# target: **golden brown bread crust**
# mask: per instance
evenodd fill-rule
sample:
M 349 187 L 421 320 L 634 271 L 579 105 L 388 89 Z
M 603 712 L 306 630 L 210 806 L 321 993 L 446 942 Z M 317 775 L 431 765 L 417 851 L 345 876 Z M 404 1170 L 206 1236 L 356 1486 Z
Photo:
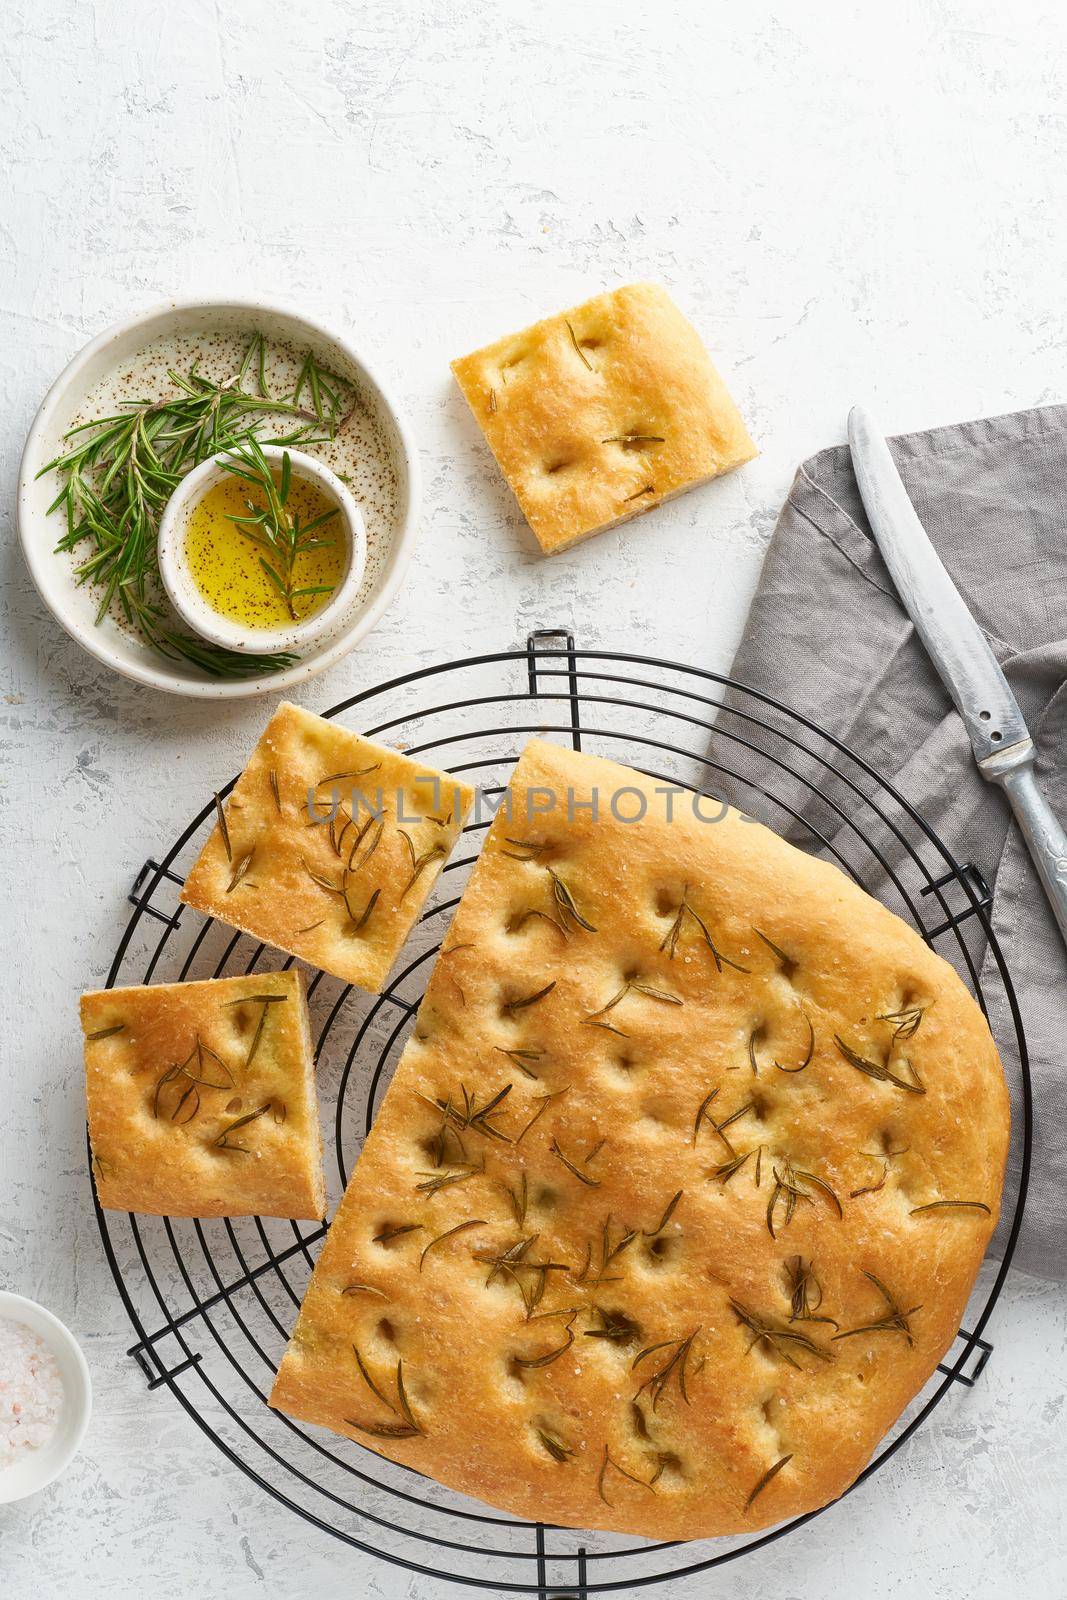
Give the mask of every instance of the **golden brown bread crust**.
M 533 741 L 512 776 L 512 817 L 497 816 L 444 944 L 415 1028 L 325 1243 L 271 1398 L 276 1407 L 334 1430 L 513 1514 L 679 1540 L 758 1528 L 827 1503 L 848 1486 L 951 1343 L 997 1215 L 1010 1128 L 1001 1064 L 982 1015 L 954 972 L 914 932 L 840 873 L 734 812 L 716 824 L 696 821 L 688 796 L 668 801 L 650 780 L 613 764 Z M 526 791 L 568 791 L 577 806 L 526 820 Z M 646 816 L 626 826 L 610 818 L 608 799 L 623 787 L 619 810 Z M 579 808 L 598 790 L 600 822 Z
M 90 1135 L 97 1192 L 102 1207 L 158 1215 L 199 1217 L 257 1215 L 320 1220 L 326 1205 L 312 1048 L 303 980 L 295 970 L 204 981 L 87 992 L 81 999 Z
M 452 362 L 452 370 L 506 479 L 544 551 L 551 552 L 620 523 L 673 496 L 745 463 L 757 453 L 743 421 L 694 329 L 661 286 L 641 282 L 606 293 Z
M 227 839 L 217 823 L 181 890 L 183 902 L 373 993 L 381 987 L 460 831 L 474 792 L 442 772 L 289 703 L 282 703 L 269 723 L 225 807 Z M 308 792 L 314 791 L 317 817 L 334 820 L 311 825 Z

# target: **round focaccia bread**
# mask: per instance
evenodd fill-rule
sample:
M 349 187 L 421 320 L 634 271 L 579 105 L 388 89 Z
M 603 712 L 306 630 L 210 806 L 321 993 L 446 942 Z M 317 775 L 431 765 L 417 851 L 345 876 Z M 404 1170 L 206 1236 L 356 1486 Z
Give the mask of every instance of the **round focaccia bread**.
M 630 770 L 538 741 L 527 746 L 446 938 L 417 1021 L 323 1249 L 273 1391 L 272 1403 L 516 1515 L 681 1540 L 757 1528 L 821 1506 L 846 1489 L 951 1343 L 997 1216 L 1009 1135 L 1007 1086 L 985 1020 L 953 970 L 902 922 L 841 874 L 734 812 L 720 819 Z

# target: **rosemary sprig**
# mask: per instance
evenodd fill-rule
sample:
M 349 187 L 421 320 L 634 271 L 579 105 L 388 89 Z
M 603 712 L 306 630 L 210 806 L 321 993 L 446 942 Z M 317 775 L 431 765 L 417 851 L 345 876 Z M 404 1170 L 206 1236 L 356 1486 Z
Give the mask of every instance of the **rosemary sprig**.
M 204 1045 L 198 1033 L 193 1049 L 185 1060 L 174 1064 L 164 1071 L 155 1084 L 152 1103 L 153 1118 L 159 1119 L 162 1092 L 173 1083 L 179 1088 L 178 1098 L 170 1113 L 169 1120 L 180 1126 L 193 1121 L 198 1114 L 201 1105 L 200 1088 L 205 1087 L 214 1090 L 224 1090 L 234 1087 L 234 1079 L 230 1070 L 217 1054 Z M 227 1082 L 218 1083 L 205 1075 L 204 1055 L 206 1054 L 225 1075 Z M 183 1088 L 177 1085 L 178 1078 L 185 1078 L 188 1084 Z M 194 1059 L 197 1070 L 189 1070 Z
M 346 813 L 342 804 L 340 804 L 335 815 L 330 817 L 327 829 L 328 840 L 331 848 L 338 858 L 342 858 L 344 841 L 350 827 L 354 826 L 354 820 L 352 816 Z M 338 832 L 337 823 L 340 818 L 342 822 L 342 826 Z
M 474 1259 L 490 1267 L 485 1286 L 490 1287 L 501 1274 L 515 1284 L 523 1301 L 527 1320 L 531 1319 L 544 1294 L 549 1272 L 568 1270 L 567 1263 L 535 1260 L 529 1254 L 540 1235 L 535 1233 L 520 1238 L 501 1252 L 474 1252 Z
M 926 1090 L 914 1066 L 908 1058 L 902 1057 L 902 1061 L 912 1075 L 912 1080 L 908 1081 L 891 1071 L 888 1063 L 877 1063 L 861 1055 L 846 1043 L 840 1036 L 835 1034 L 834 1039 L 841 1054 L 848 1063 L 857 1070 L 878 1081 L 886 1081 L 903 1091 L 915 1094 L 925 1094 Z
M 413 1413 L 407 1394 L 403 1374 L 403 1360 L 398 1358 L 395 1377 L 398 1402 L 401 1412 L 409 1426 L 413 1427 L 417 1433 L 421 1433 L 422 1430 Z
M 791 978 L 797 967 L 796 961 L 790 957 L 773 941 L 759 929 L 753 926 L 753 931 L 762 942 L 772 953 L 778 961 L 786 978 Z
M 517 1145 L 521 1143 L 525 1136 L 540 1119 L 548 1109 L 549 1105 L 569 1092 L 569 1084 L 560 1089 L 538 1097 L 537 1108 L 522 1129 L 515 1137 L 513 1142 Z
M 575 1338 L 572 1327 L 568 1325 L 565 1331 L 565 1338 L 564 1343 L 538 1356 L 511 1356 L 512 1364 L 518 1368 L 531 1370 L 544 1368 L 550 1365 L 560 1358 L 573 1344 Z
M 524 997 L 519 997 L 505 1003 L 503 1009 L 504 1013 L 511 1015 L 518 1011 L 526 1009 L 534 1005 L 546 997 L 556 986 L 557 981 L 553 980 L 540 989 Z
M 644 1236 L 648 1238 L 656 1238 L 662 1233 L 671 1219 L 678 1205 L 684 1196 L 684 1190 L 679 1190 L 669 1200 L 657 1225 L 651 1230 L 643 1230 Z
M 557 1139 L 553 1138 L 549 1146 L 549 1150 L 584 1186 L 591 1187 L 600 1187 L 600 1180 L 594 1178 L 584 1169 L 602 1146 L 603 1140 L 585 1157 L 581 1167 L 569 1158 L 561 1148 Z
M 88 544 L 89 551 L 73 568 L 77 584 L 93 583 L 99 588 L 98 625 L 116 604 L 124 618 L 160 654 L 171 660 L 185 659 L 212 677 L 239 677 L 281 670 L 296 659 L 290 654 L 252 655 L 230 651 L 171 627 L 159 577 L 157 539 L 160 517 L 173 491 L 191 469 L 209 457 L 277 431 L 279 418 L 290 417 L 296 426 L 280 442 L 295 445 L 323 436 L 333 438 L 345 422 L 341 394 L 348 387 L 308 357 L 292 397 L 270 395 L 265 380 L 266 343 L 260 333 L 248 345 L 237 372 L 225 382 L 212 382 L 193 365 L 186 373 L 168 372 L 174 393 L 158 402 L 134 403 L 68 431 L 64 448 L 38 475 L 55 470 L 63 482 L 49 510 L 63 512 L 67 526 L 55 549 L 71 553 Z M 255 368 L 258 393 L 245 385 Z
M 882 1162 L 882 1176 L 877 1182 L 862 1186 L 850 1192 L 850 1198 L 854 1199 L 868 1194 L 880 1192 L 884 1188 L 888 1178 L 891 1162 L 898 1156 L 908 1153 L 909 1147 L 891 1148 L 887 1146 L 878 1151 L 860 1151 L 859 1154 L 870 1160 Z
M 697 1143 L 702 1122 L 707 1122 L 728 1151 L 731 1162 L 737 1155 L 731 1142 L 726 1136 L 725 1130 L 750 1112 L 756 1109 L 756 1101 L 748 1100 L 720 1122 L 716 1122 L 710 1114 L 710 1107 L 717 1097 L 720 1089 L 716 1088 L 706 1095 L 697 1112 L 694 1124 L 693 1143 Z
M 807 1335 L 776 1319 L 756 1313 L 740 1302 L 731 1297 L 730 1305 L 738 1321 L 752 1336 L 746 1351 L 750 1352 L 757 1346 L 800 1371 L 804 1370 L 793 1351 L 800 1350 L 825 1362 L 833 1361 L 833 1356 Z
M 407 1439 L 418 1435 L 422 1430 L 406 1423 L 369 1423 L 346 1417 L 343 1420 L 346 1425 L 368 1436 L 393 1440 Z
M 474 1259 L 490 1265 L 491 1269 L 486 1281 L 486 1287 L 490 1287 L 501 1273 L 506 1271 L 510 1273 L 517 1263 L 523 1262 L 529 1251 L 540 1236 L 536 1233 L 519 1239 L 499 1254 L 488 1252 L 475 1253 Z
M 355 1343 L 352 1347 L 361 1376 L 373 1395 L 395 1416 L 403 1419 L 395 1423 L 366 1423 L 345 1417 L 346 1424 L 370 1436 L 393 1439 L 402 1439 L 421 1435 L 424 1431 L 414 1415 L 408 1398 L 404 1381 L 402 1359 L 398 1359 L 395 1374 L 397 1397 L 396 1404 L 389 1400 L 371 1375 Z
M 594 370 L 592 365 L 578 341 L 574 328 L 569 319 L 565 319 L 565 321 L 573 348 L 589 372 Z
M 653 1413 L 658 1409 L 658 1405 L 672 1377 L 676 1376 L 680 1394 L 686 1405 L 690 1404 L 686 1381 L 686 1369 L 694 1341 L 700 1330 L 698 1326 L 684 1337 L 665 1340 L 644 1349 L 633 1360 L 630 1370 L 634 1371 L 650 1356 L 663 1350 L 672 1352 L 661 1365 L 642 1382 L 637 1392 L 638 1398 L 647 1388 L 651 1394 Z
M 432 1197 L 442 1190 L 459 1184 L 484 1173 L 484 1163 L 470 1164 L 463 1168 L 446 1172 L 438 1171 L 429 1174 L 419 1173 L 418 1176 L 423 1180 L 415 1185 L 416 1192 Z
M 597 1028 L 623 1038 L 628 1038 L 632 1036 L 624 1030 L 594 1015 L 581 1020 L 581 1025 Z
M 774 1224 L 776 1210 L 780 1202 L 784 1203 L 785 1209 L 784 1227 L 791 1222 L 798 1204 L 805 1202 L 812 1203 L 814 1196 L 809 1192 L 812 1188 L 824 1195 L 840 1219 L 843 1215 L 841 1204 L 834 1190 L 825 1181 L 814 1174 L 794 1168 L 787 1159 L 780 1170 L 773 1166 L 774 1188 L 767 1206 L 766 1219 L 768 1230 L 772 1238 L 777 1238 Z
M 799 1254 L 785 1262 L 785 1273 L 791 1301 L 790 1322 L 805 1321 L 828 1323 L 836 1329 L 840 1326 L 834 1319 L 819 1312 L 823 1299 L 823 1289 L 814 1271 L 813 1261 L 805 1262 Z
M 884 1332 L 898 1332 L 903 1334 L 909 1346 L 914 1346 L 914 1340 L 908 1319 L 921 1309 L 921 1305 L 913 1306 L 906 1311 L 902 1310 L 894 1297 L 882 1281 L 872 1273 L 864 1269 L 863 1275 L 873 1284 L 886 1304 L 887 1309 L 882 1318 L 833 1335 L 834 1342 L 864 1334 Z
M 536 1428 L 537 1437 L 544 1448 L 555 1461 L 565 1465 L 575 1454 L 574 1448 L 567 1444 L 556 1435 L 543 1428 Z
M 86 1035 L 87 1042 L 105 1039 L 125 1030 L 126 1024 L 121 1022 L 100 1029 Z
M 607 1278 L 608 1268 L 625 1252 L 638 1236 L 638 1230 L 622 1224 L 619 1238 L 612 1242 L 613 1219 L 609 1213 L 602 1224 L 599 1245 L 599 1265 L 594 1275 L 592 1268 L 593 1243 L 587 1242 L 585 1260 L 574 1281 L 578 1283 L 590 1282 L 596 1287 L 606 1282 L 620 1281 L 615 1277 Z
M 756 1187 L 760 1187 L 760 1166 L 762 1150 L 762 1145 L 752 1149 L 736 1153 L 725 1161 L 711 1169 L 708 1176 L 726 1184 L 742 1169 L 753 1154 L 757 1155 L 757 1166 L 755 1178 Z
M 578 909 L 573 894 L 561 876 L 550 867 L 546 867 L 552 886 L 553 898 L 557 913 L 559 924 L 565 933 L 570 931 L 567 925 L 569 919 L 579 928 L 594 934 L 598 930 Z
M 463 943 L 440 951 L 438 971 L 450 982 L 458 997 L 462 1007 L 466 1008 L 467 1000 L 465 990 L 453 972 L 446 966 L 439 964 L 456 951 L 474 947 L 469 943 Z M 527 1076 L 535 1077 L 534 1073 L 528 1072 Z
M 385 817 L 375 817 L 372 812 L 363 827 L 359 829 L 348 862 L 348 871 L 353 874 L 360 872 L 374 854 L 382 839 L 385 826 Z M 370 829 L 370 838 L 363 852 L 359 854 L 361 846 Z
M 354 935 L 360 933 L 368 922 L 381 895 L 381 886 L 375 888 L 371 893 L 364 908 L 358 915 L 352 910 L 347 893 L 347 884 L 343 891 L 343 897 L 350 921 L 344 931 Z
M 667 952 L 669 958 L 673 960 L 687 915 L 695 923 L 712 956 L 717 972 L 721 974 L 725 965 L 740 973 L 747 973 L 749 969 L 727 957 L 717 948 L 706 922 L 688 901 L 688 884 L 684 886 L 680 904 L 673 923 L 661 942 L 659 949 Z
M 432 1159 L 434 1167 L 438 1169 L 445 1166 L 450 1147 L 454 1145 L 456 1152 L 455 1161 L 465 1165 L 468 1158 L 465 1144 L 460 1131 L 452 1125 L 452 1098 L 450 1093 L 447 1101 L 431 1100 L 427 1097 L 418 1095 L 428 1104 L 441 1113 L 441 1120 L 436 1132 L 429 1141 L 426 1147 Z
M 608 1498 L 605 1487 L 605 1478 L 609 1467 L 613 1469 L 628 1481 L 655 1493 L 653 1484 L 642 1479 L 631 1473 L 612 1458 L 605 1444 L 603 1460 L 598 1477 L 598 1494 L 602 1501 L 610 1508 L 614 1504 Z
M 974 1200 L 939 1199 L 911 1209 L 910 1216 L 940 1210 L 953 1209 L 976 1210 L 982 1212 L 988 1216 L 992 1214 L 988 1204 Z
M 538 908 L 529 908 L 511 917 L 507 924 L 507 931 L 512 934 L 518 933 L 530 920 L 539 920 L 545 922 L 565 939 L 569 938 L 569 929 L 555 916 Z
M 222 464 L 226 471 L 246 484 L 244 517 L 230 515 L 228 520 L 258 548 L 260 568 L 281 597 L 291 620 L 298 621 L 297 600 L 332 593 L 332 585 L 295 586 L 295 565 L 302 554 L 331 545 L 334 541 L 323 536 L 323 529 L 340 514 L 336 506 L 305 522 L 289 507 L 293 465 L 288 451 L 284 451 L 277 481 L 258 440 L 253 435 L 231 449 Z
M 791 1074 L 802 1072 L 809 1066 L 814 1056 L 815 1042 L 815 1033 L 814 1026 L 809 1015 L 802 1008 L 802 1012 L 808 1031 L 808 1042 L 805 1054 L 799 1064 L 795 1066 L 785 1066 L 774 1057 L 773 1064 L 777 1070 Z M 750 1057 L 754 1072 L 758 1071 L 754 1052 L 755 1034 L 750 1041 Z
M 460 1087 L 463 1103 L 461 1108 L 450 1093 L 447 1099 L 432 1099 L 420 1094 L 419 1098 L 442 1113 L 445 1126 L 451 1121 L 461 1130 L 471 1130 L 504 1143 L 513 1141 L 490 1120 L 497 1109 L 511 1092 L 513 1086 L 508 1082 L 486 1101 L 480 1105 L 466 1085 L 461 1083 Z
M 234 864 L 232 874 L 224 892 L 228 894 L 233 892 L 243 881 L 251 865 L 255 855 L 255 845 Z
M 232 1133 L 256 1120 L 271 1110 L 271 1102 L 267 1102 L 256 1110 L 244 1115 L 228 1125 L 214 1141 L 215 1148 L 222 1149 L 233 1152 L 250 1153 L 247 1145 L 231 1143 L 229 1137 Z
M 505 837 L 504 844 L 512 848 L 502 850 L 502 854 L 510 858 L 524 862 L 538 860 L 550 851 L 552 847 L 548 842 L 534 840 L 528 841 L 510 837 Z
M 745 1503 L 745 1510 L 748 1511 L 758 1497 L 767 1487 L 774 1478 L 793 1458 L 791 1453 L 779 1458 L 760 1478 L 748 1496 Z
M 513 934 L 518 933 L 530 920 L 542 920 L 565 939 L 569 938 L 569 929 L 556 917 L 538 908 L 529 908 L 510 918 L 507 925 L 507 931 Z
M 600 1307 L 593 1307 L 593 1313 L 599 1320 L 601 1326 L 583 1331 L 583 1337 L 597 1339 L 620 1345 L 633 1343 L 640 1334 L 639 1325 L 623 1313 L 618 1311 L 607 1311 Z
M 390 1411 L 395 1412 L 396 1408 L 378 1386 L 369 1371 L 357 1345 L 353 1341 L 352 1348 L 361 1377 L 374 1396 Z
M 875 1019 L 893 1025 L 893 1043 L 910 1040 L 918 1030 L 925 1015 L 926 1007 L 918 1006 L 909 1006 L 892 1013 L 881 1014 Z
M 342 884 L 333 884 L 322 874 L 316 871 L 309 863 L 305 857 L 301 856 L 301 862 L 307 874 L 315 884 L 326 892 L 344 898 L 344 889 Z
M 684 1000 L 679 996 L 642 981 L 635 977 L 626 978 L 622 987 L 600 1008 L 582 1019 L 585 1025 L 601 1026 L 624 1037 L 628 1036 L 623 1031 L 601 1020 L 613 1010 L 632 993 L 637 993 L 656 1001 L 674 1006 L 684 1006 Z
M 216 809 L 218 824 L 228 862 L 233 863 L 232 847 L 226 818 L 220 795 L 216 792 L 214 796 L 214 801 Z
M 196 1084 L 213 1089 L 220 1090 L 234 1088 L 236 1080 L 231 1070 L 218 1054 L 208 1046 L 204 1045 L 198 1033 L 193 1050 L 178 1070 Z M 219 1069 L 226 1081 L 220 1083 L 213 1081 L 205 1075 L 205 1057 Z M 195 1057 L 197 1072 L 192 1072 L 188 1069 Z
M 373 1237 L 372 1242 L 377 1244 L 388 1245 L 398 1238 L 416 1231 L 422 1231 L 422 1224 L 410 1223 L 397 1225 L 388 1225 L 378 1234 Z
M 400 896 L 402 901 L 414 887 L 430 863 L 436 859 L 444 859 L 448 853 L 446 847 L 440 843 L 435 843 L 417 855 L 414 845 L 410 837 L 403 829 L 398 829 L 408 849 L 411 861 L 411 875 Z
M 422 1251 L 419 1261 L 419 1272 L 421 1273 L 425 1259 L 432 1249 L 446 1240 L 468 1230 L 486 1225 L 484 1219 L 473 1219 L 458 1224 L 432 1239 Z
M 699 1106 L 694 1120 L 693 1143 L 697 1143 L 702 1122 L 706 1119 L 717 1132 L 718 1126 L 711 1117 L 707 1116 L 710 1107 L 719 1094 L 720 1090 L 718 1086 L 707 1093 Z
M 244 1064 L 244 1071 L 247 1072 L 251 1065 L 261 1041 L 269 1009 L 272 1004 L 282 1003 L 288 1000 L 288 995 L 268 994 L 243 997 L 238 1000 L 227 1002 L 228 1006 L 248 1004 L 260 1004 L 262 1008 L 258 1019 L 257 1024 Z
M 510 1059 L 527 1078 L 538 1081 L 538 1074 L 532 1070 L 528 1063 L 542 1059 L 545 1054 L 542 1050 L 511 1048 L 495 1046 L 496 1053 L 501 1053 Z
M 378 761 L 364 768 L 347 770 L 326 775 L 316 780 L 314 787 L 318 789 L 326 785 L 332 785 L 347 780 L 360 780 L 381 769 L 382 762 Z
M 194 1120 L 200 1109 L 200 1095 L 195 1083 L 190 1083 L 181 1095 L 174 1110 L 171 1114 L 171 1121 L 179 1125 L 183 1125 Z M 188 1103 L 189 1108 L 183 1117 L 182 1112 Z
M 529 1189 L 527 1173 L 523 1169 L 518 1186 L 514 1189 L 501 1179 L 501 1183 L 513 1211 L 517 1225 L 521 1230 L 525 1225 L 529 1202 Z

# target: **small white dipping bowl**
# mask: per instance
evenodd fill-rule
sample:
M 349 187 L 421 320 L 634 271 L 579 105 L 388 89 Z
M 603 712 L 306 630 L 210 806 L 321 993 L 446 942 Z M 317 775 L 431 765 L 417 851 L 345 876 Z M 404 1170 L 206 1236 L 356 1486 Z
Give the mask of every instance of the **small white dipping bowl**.
M 55 1480 L 67 1467 L 81 1446 L 91 1413 L 91 1382 L 87 1363 L 75 1338 L 63 1323 L 50 1312 L 32 1300 L 8 1291 L 0 1291 L 0 1318 L 23 1324 L 46 1345 L 56 1360 L 64 1391 L 57 1427 L 50 1441 L 41 1447 L 22 1449 L 12 1466 L 0 1469 L 0 1504 L 14 1502 L 39 1491 Z
M 269 693 L 276 697 L 336 663 L 373 628 L 401 587 L 414 548 L 419 520 L 420 478 L 418 454 L 410 429 L 384 384 L 349 340 L 291 308 L 258 299 L 214 301 L 172 300 L 136 315 L 102 333 L 75 356 L 47 393 L 27 438 L 20 469 L 17 514 L 19 536 L 32 579 L 49 610 L 70 635 L 97 660 L 135 682 L 172 694 L 225 700 Z M 186 660 L 164 658 L 112 616 L 95 625 L 99 597 L 90 585 L 78 586 L 74 569 L 78 558 L 54 548 L 65 527 L 61 511 L 48 512 L 61 483 L 56 473 L 42 470 L 63 450 L 66 430 L 93 412 L 96 389 L 116 372 L 135 368 L 146 352 L 166 350 L 177 340 L 247 339 L 256 332 L 296 353 L 308 351 L 352 388 L 357 401 L 360 459 L 371 465 L 375 482 L 389 485 L 379 504 L 359 493 L 367 530 L 367 569 L 357 602 L 287 670 L 213 678 Z
M 366 532 L 361 511 L 345 484 L 333 471 L 306 453 L 287 447 L 265 444 L 260 447 L 269 465 L 279 474 L 285 454 L 289 455 L 293 481 L 301 480 L 319 489 L 337 508 L 339 516 L 329 524 L 329 531 L 339 530 L 346 541 L 346 563 L 341 581 L 325 605 L 308 618 L 274 629 L 253 629 L 226 618 L 208 604 L 190 571 L 185 550 L 188 525 L 197 505 L 212 488 L 232 476 L 226 469 L 224 454 L 207 460 L 184 477 L 167 504 L 160 522 L 158 545 L 160 574 L 172 606 L 195 633 L 217 645 L 244 653 L 287 652 L 307 645 L 329 632 L 352 606 L 363 578 L 366 562 Z

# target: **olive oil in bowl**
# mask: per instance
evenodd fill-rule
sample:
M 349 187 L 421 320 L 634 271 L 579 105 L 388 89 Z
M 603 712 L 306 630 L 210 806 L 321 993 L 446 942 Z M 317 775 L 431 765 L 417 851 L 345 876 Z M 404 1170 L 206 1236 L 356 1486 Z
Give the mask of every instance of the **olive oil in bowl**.
M 197 466 L 175 490 L 160 522 L 159 569 L 168 596 L 177 613 L 200 637 L 225 648 L 250 654 L 294 651 L 341 625 L 357 598 L 366 563 L 366 533 L 361 512 L 344 482 L 320 461 L 292 448 L 247 439 L 240 449 L 228 451 Z
M 292 564 L 292 603 L 266 570 L 264 549 L 234 519 L 248 519 L 250 510 L 263 503 L 254 488 L 234 476 L 226 476 L 209 488 L 190 513 L 185 532 L 184 555 L 189 574 L 206 603 L 221 616 L 245 628 L 272 631 L 312 617 L 322 610 L 341 582 L 348 556 L 343 520 L 337 504 L 316 484 L 294 476 L 285 509 L 304 527 L 322 518 L 312 547 L 297 553 Z

